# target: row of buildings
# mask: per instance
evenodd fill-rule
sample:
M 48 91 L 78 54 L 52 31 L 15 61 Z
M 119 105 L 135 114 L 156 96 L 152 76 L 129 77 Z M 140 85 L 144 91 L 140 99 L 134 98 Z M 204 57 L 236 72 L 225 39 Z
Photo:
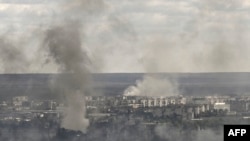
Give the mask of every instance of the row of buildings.
M 194 119 L 200 117 L 206 116 L 225 115 L 239 115 L 250 116 L 250 98 L 246 96 L 247 97 L 215 96 L 208 96 L 200 97 L 188 96 L 176 95 L 178 96 L 160 97 L 131 96 L 86 96 L 83 102 L 85 102 L 87 113 L 91 116 L 101 115 L 124 114 L 135 114 L 142 113 L 145 115 L 151 115 L 154 117 L 167 117 L 171 116 L 176 115 L 183 117 L 186 119 Z M 21 113 L 24 111 L 25 113 L 29 112 L 36 113 L 54 113 L 60 116 L 60 113 L 63 111 L 65 103 L 56 102 L 55 100 L 31 100 L 26 96 L 17 96 L 19 97 L 14 97 L 9 101 L 4 101 L 0 102 L 0 113 L 4 113 L 3 116 L 4 118 L 5 113 L 17 112 Z
M 103 107 L 104 106 L 125 107 L 130 107 L 134 109 L 141 108 L 153 108 L 157 107 L 159 108 L 163 108 L 175 105 L 190 107 L 195 114 L 198 114 L 210 111 L 223 111 L 229 115 L 242 114 L 250 112 L 250 96 L 240 96 L 236 97 L 228 96 L 209 96 L 199 97 L 191 96 L 187 96 L 178 95 L 178 96 L 160 97 L 156 97 L 134 96 L 125 96 L 109 97 L 97 96 L 99 97 L 88 96 L 86 97 L 86 101 L 87 107 L 92 108 L 98 107 L 99 106 Z
M 2 101 L 0 104 L 0 111 L 15 111 L 32 110 L 56 110 L 58 103 L 56 101 L 52 100 L 30 100 L 28 96 L 16 96 L 18 97 L 13 97 L 12 100 L 8 101 Z

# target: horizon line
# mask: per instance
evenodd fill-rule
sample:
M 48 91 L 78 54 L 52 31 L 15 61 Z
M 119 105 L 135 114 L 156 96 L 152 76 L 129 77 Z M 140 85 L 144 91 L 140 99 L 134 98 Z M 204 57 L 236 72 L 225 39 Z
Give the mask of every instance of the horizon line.
M 238 71 L 240 72 L 91 72 L 86 74 L 208 74 L 223 73 L 250 73 L 250 71 L 248 72 L 244 72 Z M 43 73 L 39 72 L 41 73 L 0 73 L 0 75 L 18 75 L 27 74 L 25 75 L 30 74 L 70 74 L 72 73 L 60 72 Z

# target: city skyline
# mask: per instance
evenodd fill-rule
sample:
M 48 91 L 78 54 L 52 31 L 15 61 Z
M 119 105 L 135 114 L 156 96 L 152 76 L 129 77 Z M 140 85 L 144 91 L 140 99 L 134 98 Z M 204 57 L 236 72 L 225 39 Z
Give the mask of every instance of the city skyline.
M 220 141 L 227 135 L 223 129 L 228 124 L 250 124 L 250 56 L 250 15 L 250 0 L 148 0 L 6 0 L 0 0 L 0 140 L 31 141 L 101 141 L 126 141 L 130 140 L 143 141 Z M 250 136 L 246 133 L 243 137 Z

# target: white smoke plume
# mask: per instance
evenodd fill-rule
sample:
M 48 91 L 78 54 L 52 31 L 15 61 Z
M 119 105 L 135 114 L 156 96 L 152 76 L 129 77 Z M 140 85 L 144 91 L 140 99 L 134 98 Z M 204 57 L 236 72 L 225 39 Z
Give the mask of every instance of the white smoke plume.
M 246 39 L 249 35 L 249 33 L 245 32 L 243 28 L 247 28 L 246 24 L 241 24 L 237 21 L 246 20 L 245 15 L 240 15 L 237 11 L 235 14 L 231 14 L 229 10 L 233 11 L 244 7 L 243 1 L 232 1 L 228 2 L 226 1 L 206 0 L 204 1 L 194 1 L 193 7 L 197 8 L 192 16 L 188 17 L 188 20 L 180 19 L 180 22 L 184 23 L 177 32 L 167 36 L 168 35 L 155 36 L 154 34 L 144 38 L 145 42 L 141 46 L 143 47 L 142 56 L 139 63 L 144 67 L 143 71 L 147 73 L 170 72 L 188 73 L 190 72 L 194 73 L 207 72 L 249 72 L 249 65 L 248 60 L 250 59 L 248 53 L 250 49 L 248 46 L 250 41 Z M 130 92 L 130 94 L 136 94 L 140 93 L 148 83 L 147 74 L 143 80 L 137 80 L 139 81 L 136 86 L 130 86 L 124 93 Z M 170 82 L 168 86 L 176 86 Z M 151 89 L 158 89 L 154 88 L 150 85 Z M 168 87 L 170 90 L 175 88 Z M 157 84 L 152 86 L 157 87 Z M 175 11 L 181 12 L 182 11 L 174 10 Z M 159 82 L 162 81 L 160 77 Z M 162 86 L 158 84 L 159 88 Z M 224 20 L 218 20 L 226 18 Z
M 154 96 L 158 97 L 165 96 L 165 97 L 169 96 L 173 96 L 178 94 L 178 87 L 176 83 L 167 78 L 161 78 L 158 76 L 147 75 L 145 76 L 144 76 L 143 80 L 137 80 L 136 84 L 135 86 L 131 86 L 126 89 L 124 93 L 125 96 Z

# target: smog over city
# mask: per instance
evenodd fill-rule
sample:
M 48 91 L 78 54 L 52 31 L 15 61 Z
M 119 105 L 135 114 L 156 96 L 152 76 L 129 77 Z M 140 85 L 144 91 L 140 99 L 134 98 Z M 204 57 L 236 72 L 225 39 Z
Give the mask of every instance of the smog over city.
M 250 125 L 250 17 L 250 1 L 244 0 L 133 0 L 0 0 L 0 140 L 7 141 L 146 141 L 225 141 L 225 125 Z

